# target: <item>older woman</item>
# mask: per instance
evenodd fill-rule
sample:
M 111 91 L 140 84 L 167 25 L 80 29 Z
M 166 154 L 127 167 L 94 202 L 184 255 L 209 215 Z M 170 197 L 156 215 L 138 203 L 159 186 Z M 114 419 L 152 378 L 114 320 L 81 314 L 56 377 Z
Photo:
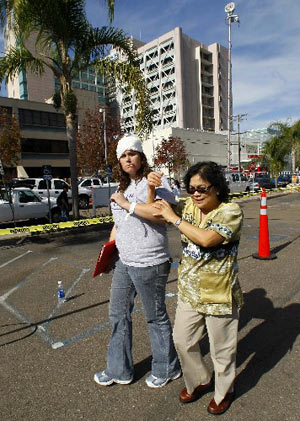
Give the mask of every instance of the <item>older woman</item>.
M 174 342 L 180 360 L 186 386 L 179 395 L 180 402 L 187 403 L 194 401 L 210 390 L 213 384 L 213 378 L 201 355 L 199 342 L 207 330 L 214 369 L 215 392 L 207 410 L 212 414 L 221 414 L 228 409 L 234 397 L 234 383 L 236 368 L 236 356 L 239 309 L 242 305 L 242 294 L 238 279 L 237 255 L 243 217 L 239 204 L 228 203 L 229 190 L 221 167 L 213 162 L 199 162 L 189 169 L 184 180 L 186 189 L 190 196 L 185 203 L 178 205 L 175 213 L 167 202 L 163 201 L 153 205 L 158 209 L 154 214 L 163 217 L 166 221 L 175 225 L 181 233 L 183 252 L 178 275 L 178 284 L 179 294 L 174 329 Z
M 113 276 L 111 289 L 109 315 L 112 331 L 107 356 L 107 366 L 105 370 L 95 374 L 94 379 L 98 384 L 105 386 L 115 383 L 122 384 L 130 384 L 133 379 L 132 342 L 132 322 L 131 315 L 136 294 L 140 297 L 148 326 L 152 352 L 152 374 L 146 378 L 146 383 L 149 387 L 156 388 L 162 387 L 170 381 L 180 377 L 181 372 L 172 337 L 172 330 L 165 304 L 165 288 L 170 268 L 170 259 L 165 224 L 161 218 L 153 216 L 154 208 L 152 202 L 155 198 L 162 199 L 175 203 L 175 199 L 167 180 L 160 174 L 151 172 L 146 160 L 140 139 L 134 135 L 128 135 L 120 139 L 116 150 L 120 168 L 120 183 L 118 192 L 111 195 L 112 205 L 112 211 L 115 223 L 111 233 L 110 240 L 116 240 L 119 256 Z

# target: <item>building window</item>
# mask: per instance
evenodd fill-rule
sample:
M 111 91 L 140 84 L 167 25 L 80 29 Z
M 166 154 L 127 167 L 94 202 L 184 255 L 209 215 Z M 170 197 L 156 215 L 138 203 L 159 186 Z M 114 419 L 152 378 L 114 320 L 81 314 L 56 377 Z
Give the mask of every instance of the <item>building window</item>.
M 25 109 L 19 109 L 19 123 L 21 128 L 28 127 L 44 127 L 44 128 L 48 127 L 54 128 L 61 129 L 65 130 L 66 126 L 65 125 L 65 118 L 63 114 L 57 113 Z
M 58 153 L 68 154 L 69 152 L 68 145 L 68 141 L 60 141 L 54 140 L 42 139 L 22 138 L 21 141 L 21 151 L 25 153 L 51 153 L 60 154 Z

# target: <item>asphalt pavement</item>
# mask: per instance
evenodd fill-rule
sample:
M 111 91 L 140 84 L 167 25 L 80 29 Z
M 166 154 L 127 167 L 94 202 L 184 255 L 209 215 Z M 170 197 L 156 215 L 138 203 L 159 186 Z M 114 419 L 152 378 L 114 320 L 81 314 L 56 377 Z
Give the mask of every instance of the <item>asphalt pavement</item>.
M 149 389 L 144 381 L 150 371 L 151 357 L 147 329 L 139 300 L 137 301 L 133 318 L 133 353 L 135 365 L 134 383 L 127 386 L 115 385 L 103 388 L 93 381 L 93 373 L 105 368 L 106 352 L 110 331 L 107 315 L 111 274 L 96 278 L 91 277 L 100 245 L 109 238 L 109 227 L 97 226 L 57 235 L 43 235 L 32 237 L 16 237 L 0 242 L 0 351 L 1 355 L 0 404 L 0 420 L 111 421 L 163 421 L 167 420 L 182 421 L 211 420 L 215 417 L 207 413 L 206 409 L 212 394 L 205 395 L 196 402 L 186 405 L 179 403 L 178 395 L 184 386 L 183 377 L 158 390 Z M 259 216 L 259 199 L 253 198 L 239 200 L 245 215 L 239 255 L 240 279 L 244 293 L 245 305 L 241 312 L 237 364 L 236 399 L 227 413 L 218 417 L 223 420 L 240 421 L 279 421 L 298 420 L 300 412 L 299 395 L 299 349 L 300 307 L 299 266 L 300 232 L 300 192 L 268 197 L 270 245 L 277 258 L 271 261 L 254 259 L 252 255 L 258 248 Z M 176 307 L 177 287 L 176 263 L 169 276 L 166 294 L 168 310 L 173 322 Z M 175 227 L 169 227 L 170 250 L 175 263 L 180 257 L 180 238 Z M 67 303 L 58 306 L 56 292 L 58 279 L 63 281 L 68 297 Z M 201 344 L 205 358 L 210 365 L 208 340 L 204 338 Z

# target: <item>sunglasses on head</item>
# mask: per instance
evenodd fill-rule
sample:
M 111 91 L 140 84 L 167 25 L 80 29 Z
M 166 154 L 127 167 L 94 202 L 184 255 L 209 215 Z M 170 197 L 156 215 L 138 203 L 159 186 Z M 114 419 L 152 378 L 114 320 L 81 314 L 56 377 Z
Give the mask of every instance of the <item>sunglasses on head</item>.
M 188 193 L 192 195 L 196 192 L 200 194 L 204 194 L 208 193 L 208 192 L 213 186 L 214 185 L 210 185 L 210 186 L 203 187 L 205 186 L 200 186 L 194 187 L 190 186 L 187 191 L 188 191 Z

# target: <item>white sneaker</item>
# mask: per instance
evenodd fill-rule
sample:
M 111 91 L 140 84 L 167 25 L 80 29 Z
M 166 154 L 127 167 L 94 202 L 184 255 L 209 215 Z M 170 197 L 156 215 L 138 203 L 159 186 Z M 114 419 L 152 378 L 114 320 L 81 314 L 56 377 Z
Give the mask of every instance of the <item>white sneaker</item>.
M 114 383 L 125 385 L 131 383 L 133 379 L 133 377 L 127 380 L 116 379 L 109 376 L 104 372 L 106 371 L 101 371 L 103 372 L 99 372 L 94 375 L 94 381 L 100 385 L 104 386 L 108 386 Z
M 160 388 L 165 386 L 169 381 L 178 379 L 181 375 L 181 370 L 179 370 L 179 371 L 169 378 L 158 378 L 152 375 L 148 376 L 145 381 L 148 387 L 153 388 Z

